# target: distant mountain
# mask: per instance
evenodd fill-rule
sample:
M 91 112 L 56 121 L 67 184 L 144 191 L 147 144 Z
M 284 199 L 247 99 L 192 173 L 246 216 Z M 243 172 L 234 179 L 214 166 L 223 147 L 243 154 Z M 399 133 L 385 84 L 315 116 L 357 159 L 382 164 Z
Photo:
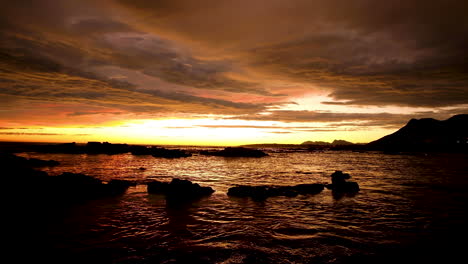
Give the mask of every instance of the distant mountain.
M 354 145 L 353 143 L 343 140 L 335 140 L 331 143 L 322 141 L 306 141 L 300 144 L 303 145 L 307 145 L 324 146 L 337 146 L 350 145 Z
M 350 145 L 354 145 L 355 144 L 344 140 L 334 140 L 331 144 L 331 145 L 338 146 Z
M 330 143 L 329 142 L 319 141 L 306 141 L 300 144 L 303 145 L 330 145 Z
M 466 152 L 468 149 L 468 114 L 456 115 L 446 120 L 441 121 L 430 118 L 418 119 L 412 119 L 403 127 L 394 133 L 383 137 L 366 145 L 367 149 L 394 151 L 461 151 Z

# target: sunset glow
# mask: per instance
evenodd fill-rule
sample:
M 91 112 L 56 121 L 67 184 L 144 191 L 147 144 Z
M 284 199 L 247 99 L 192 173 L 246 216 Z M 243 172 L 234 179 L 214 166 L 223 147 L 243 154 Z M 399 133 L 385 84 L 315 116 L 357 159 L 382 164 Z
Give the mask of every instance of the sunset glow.
M 234 145 L 254 143 L 300 143 L 307 140 L 328 142 L 339 139 L 355 142 L 369 142 L 393 132 L 412 118 L 430 118 L 445 119 L 453 115 L 468 112 L 466 38 L 459 37 L 467 34 L 465 9 L 452 1 L 424 9 L 410 3 L 380 3 L 378 8 L 368 0 L 356 5 L 333 1 L 210 1 L 129 1 L 125 0 L 81 1 L 58 1 L 46 0 L 3 4 L 0 25 L 0 141 L 76 142 L 103 141 L 150 144 L 205 145 Z M 396 22 L 393 14 L 401 14 L 402 19 Z M 443 13 L 447 17 L 433 19 Z

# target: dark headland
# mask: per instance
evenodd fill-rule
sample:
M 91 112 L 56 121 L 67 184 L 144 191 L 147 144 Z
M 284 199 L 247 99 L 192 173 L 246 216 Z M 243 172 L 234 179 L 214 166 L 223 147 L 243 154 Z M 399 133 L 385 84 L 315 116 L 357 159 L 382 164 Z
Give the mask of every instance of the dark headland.
M 395 151 L 434 152 L 432 151 L 451 152 L 467 152 L 468 148 L 468 114 L 456 115 L 446 120 L 441 121 L 430 118 L 418 119 L 412 119 L 403 127 L 394 133 L 367 144 L 365 148 L 372 150 Z
M 366 144 L 355 144 L 342 140 L 335 140 L 331 143 L 319 141 L 307 141 L 300 144 L 260 144 L 244 145 L 248 147 L 269 148 L 284 148 L 297 149 L 320 150 L 324 149 L 329 150 L 348 150 L 371 151 L 400 152 L 455 152 L 468 153 L 468 114 L 461 114 L 442 121 L 430 118 L 416 119 L 411 119 L 406 125 L 395 132 L 379 139 Z

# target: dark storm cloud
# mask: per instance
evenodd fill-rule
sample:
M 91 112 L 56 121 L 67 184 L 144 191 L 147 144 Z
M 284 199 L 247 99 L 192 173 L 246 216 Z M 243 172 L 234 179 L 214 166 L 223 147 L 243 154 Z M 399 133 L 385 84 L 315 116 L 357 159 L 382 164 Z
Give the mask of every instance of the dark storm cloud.
M 137 72 L 192 89 L 218 90 L 239 93 L 271 94 L 257 87 L 254 82 L 237 80 L 227 76 L 233 69 L 229 61 L 200 59 L 194 57 L 180 45 L 153 34 L 149 34 L 136 29 L 125 21 L 108 13 L 108 2 L 104 1 L 19 1 L 6 4 L 1 10 L 0 27 L 0 80 L 1 94 L 15 100 L 16 98 L 48 102 L 80 102 L 95 106 L 107 106 L 136 113 L 147 112 L 228 113 L 244 112 L 244 109 L 264 109 L 261 105 L 234 103 L 228 100 L 204 98 L 177 91 L 171 95 L 171 91 L 159 92 L 165 87 L 138 89 L 134 84 L 124 79 L 120 80 L 90 72 L 97 67 L 115 66 Z
M 273 111 L 271 115 L 256 115 L 275 104 L 317 92 L 310 87 L 327 91 L 333 100 L 323 103 L 329 105 L 394 105 L 432 108 L 435 116 L 444 112 L 439 107 L 457 107 L 461 112 L 468 101 L 468 15 L 468 2 L 451 0 L 422 1 L 320 0 L 246 0 L 230 1 L 208 0 L 95 0 L 72 1 L 68 0 L 20 0 L 3 2 L 0 11 L 0 87 L 2 116 L 11 118 L 20 115 L 14 101 L 25 107 L 42 103 L 82 104 L 83 109 L 76 107 L 62 112 L 63 116 L 78 118 L 116 112 L 159 115 L 168 113 L 201 114 L 230 114 L 256 120 L 273 120 L 289 122 L 343 122 L 359 120 L 363 124 L 397 125 L 406 115 L 377 114 L 329 113 L 314 111 Z M 148 79 L 139 83 L 127 76 L 116 76 L 124 73 L 136 73 Z
M 23 43 L 20 47 L 12 48 L 0 46 L 0 94 L 11 100 L 18 98 L 36 101 L 53 102 L 79 102 L 95 106 L 105 106 L 137 113 L 170 112 L 219 113 L 234 113 L 243 112 L 247 109 L 261 110 L 264 106 L 241 103 L 234 103 L 227 100 L 204 98 L 181 93 L 166 93 L 153 89 L 139 89 L 134 85 L 124 80 L 110 79 L 55 61 L 45 50 L 53 50 L 54 43 L 41 44 L 38 40 L 28 42 L 30 46 Z M 67 45 L 58 45 L 56 51 L 64 54 L 69 50 L 71 54 L 78 51 Z M 3 38 L 15 42 L 16 38 Z M 39 52 L 35 53 L 34 49 Z
M 179 0 L 149 2 L 141 0 L 132 1 L 120 0 L 121 4 L 142 15 L 159 31 L 168 30 L 188 39 L 200 42 L 212 49 L 228 48 L 244 55 L 243 59 L 251 69 L 280 76 L 292 81 L 308 82 L 329 89 L 333 98 L 339 100 L 348 100 L 347 104 L 370 105 L 444 106 L 468 103 L 468 58 L 466 50 L 468 43 L 468 17 L 466 13 L 468 2 L 454 0 L 444 1 L 440 0 L 430 1 L 415 0 L 403 1 L 396 0 L 384 1 L 363 0 L 349 1 L 342 0 L 312 1 L 304 0 L 282 1 L 278 0 L 236 1 L 221 1 L 203 0 L 199 1 Z

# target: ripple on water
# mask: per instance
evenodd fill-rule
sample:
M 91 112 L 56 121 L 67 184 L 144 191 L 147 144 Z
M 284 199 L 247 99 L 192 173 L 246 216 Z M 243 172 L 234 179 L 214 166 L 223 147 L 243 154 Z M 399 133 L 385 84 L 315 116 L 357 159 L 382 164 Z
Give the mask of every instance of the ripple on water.
M 113 178 L 130 179 L 142 182 L 148 179 L 169 180 L 174 177 L 184 178 L 216 190 L 212 196 L 178 207 L 167 206 L 163 196 L 147 194 L 145 185 L 130 188 L 126 194 L 115 198 L 92 201 L 73 208 L 56 219 L 50 219 L 46 229 L 41 225 L 36 228 L 45 232 L 50 250 L 72 256 L 80 255 L 81 264 L 96 259 L 103 263 L 338 263 L 372 260 L 369 256 L 391 256 L 395 252 L 420 253 L 425 246 L 431 254 L 453 252 L 448 246 L 456 247 L 454 238 L 468 234 L 466 208 L 468 204 L 468 180 L 467 157 L 462 155 L 416 156 L 392 156 L 375 153 L 324 152 L 320 153 L 273 153 L 266 159 L 227 159 L 219 157 L 196 156 L 182 159 L 157 159 L 145 156 L 117 155 L 23 154 L 35 158 L 59 160 L 61 166 L 44 169 L 53 176 L 66 172 L 84 173 L 107 181 Z M 336 170 L 348 172 L 360 185 L 362 190 L 357 196 L 335 199 L 328 189 L 319 194 L 292 198 L 276 197 L 260 202 L 249 199 L 231 198 L 226 195 L 228 188 L 237 185 L 292 185 L 304 183 L 329 182 L 329 175 Z

